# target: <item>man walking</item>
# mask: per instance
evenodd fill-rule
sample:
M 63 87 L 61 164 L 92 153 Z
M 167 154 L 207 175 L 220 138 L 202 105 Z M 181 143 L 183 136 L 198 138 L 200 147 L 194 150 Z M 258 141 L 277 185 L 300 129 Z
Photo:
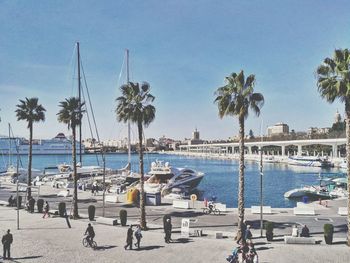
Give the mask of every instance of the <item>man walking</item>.
M 13 237 L 11 233 L 10 235 L 10 230 L 7 230 L 7 234 L 6 234 L 2 237 L 3 251 L 3 259 L 9 259 L 11 258 L 10 253 L 10 248 L 13 241 Z M 7 253 L 7 258 L 6 256 Z
M 167 218 L 165 224 L 164 228 L 165 236 L 165 241 L 166 243 L 170 243 L 171 240 L 172 226 L 170 219 L 171 218 Z
M 129 247 L 130 250 L 132 250 L 133 234 L 132 225 L 130 225 L 130 227 L 128 229 L 127 234 L 126 245 L 124 247 L 125 250 Z

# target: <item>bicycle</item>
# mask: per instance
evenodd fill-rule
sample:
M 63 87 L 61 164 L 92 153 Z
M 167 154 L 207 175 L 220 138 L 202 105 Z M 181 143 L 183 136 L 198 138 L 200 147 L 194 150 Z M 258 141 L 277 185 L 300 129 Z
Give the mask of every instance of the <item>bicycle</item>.
M 91 240 L 89 243 L 88 236 L 84 236 L 83 240 L 82 241 L 83 246 L 85 247 L 89 247 L 89 246 L 94 249 L 96 249 L 97 245 L 98 244 L 94 241 L 91 242 Z
M 212 214 L 216 215 L 220 215 L 221 211 L 218 209 L 216 207 L 214 203 L 212 203 L 208 205 L 208 207 L 203 208 L 203 213 L 208 214 L 214 213 Z

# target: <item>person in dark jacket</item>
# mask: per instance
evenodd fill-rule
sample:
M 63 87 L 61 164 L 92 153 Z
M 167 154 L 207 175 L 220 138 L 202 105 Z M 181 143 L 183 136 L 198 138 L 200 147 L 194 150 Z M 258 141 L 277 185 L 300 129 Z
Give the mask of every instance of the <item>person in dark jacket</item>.
M 10 250 L 12 242 L 13 242 L 13 237 L 11 233 L 10 235 L 10 230 L 7 230 L 7 234 L 6 234 L 2 237 L 3 251 L 3 259 L 9 259 L 11 258 L 10 254 Z M 7 258 L 6 256 L 7 253 Z
M 126 245 L 124 247 L 125 250 L 129 247 L 131 251 L 132 249 L 133 235 L 132 224 L 128 229 L 127 234 Z
M 35 201 L 36 200 L 32 197 L 31 197 L 28 202 L 29 204 L 29 209 L 30 213 L 34 213 Z
M 95 233 L 93 228 L 90 223 L 89 223 L 87 228 L 85 232 L 85 236 L 86 234 L 87 236 L 86 238 L 90 246 L 91 246 L 92 243 L 95 236 Z
M 306 225 L 304 225 L 301 231 L 301 232 L 300 236 L 303 237 L 309 237 L 310 236 L 309 229 Z
M 169 218 L 167 218 L 164 226 L 165 237 L 165 241 L 166 243 L 170 243 L 171 239 L 172 226 L 171 222 Z
M 11 195 L 8 200 L 8 206 L 12 207 L 13 205 L 13 196 Z

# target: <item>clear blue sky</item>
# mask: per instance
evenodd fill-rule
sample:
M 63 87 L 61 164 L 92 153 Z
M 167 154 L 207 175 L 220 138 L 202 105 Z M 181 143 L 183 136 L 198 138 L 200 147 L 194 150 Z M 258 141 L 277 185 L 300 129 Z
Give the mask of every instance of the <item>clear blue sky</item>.
M 238 133 L 238 120 L 231 118 L 219 119 L 216 106 L 213 102 L 215 89 L 222 85 L 225 76 L 242 69 L 248 74 L 255 74 L 257 81 L 255 90 L 264 94 L 266 103 L 261 112 L 265 127 L 283 121 L 293 129 L 300 131 L 312 126 L 325 127 L 330 126 L 337 108 L 342 114 L 345 108 L 339 102 L 331 105 L 320 98 L 316 88 L 315 70 L 325 57 L 331 56 L 335 48 L 350 48 L 350 1 L 311 1 L 305 0 L 275 1 L 191 1 L 187 0 L 167 1 L 163 0 L 153 1 L 75 1 L 1 0 L 0 5 L 0 109 L 0 134 L 7 134 L 7 122 L 11 122 L 15 134 L 28 137 L 25 123 L 16 121 L 14 112 L 19 99 L 36 96 L 47 110 L 46 123 L 35 125 L 34 138 L 50 138 L 61 132 L 69 133 L 64 125 L 57 122 L 58 102 L 74 94 L 72 56 L 76 40 L 81 42 L 81 54 L 100 132 L 102 138 L 120 138 L 126 135 L 125 125 L 116 122 L 114 113 L 115 99 L 120 94 L 118 90 L 118 77 L 123 61 L 125 47 L 131 50 L 131 81 L 148 81 L 155 97 L 156 119 L 145 132 L 147 138 L 165 136 L 181 139 L 190 136 L 196 126 L 200 131 L 203 139 L 227 138 Z M 253 129 L 256 135 L 260 133 L 260 119 L 252 115 L 247 119 L 246 130 Z M 85 135 L 88 127 L 84 123 Z

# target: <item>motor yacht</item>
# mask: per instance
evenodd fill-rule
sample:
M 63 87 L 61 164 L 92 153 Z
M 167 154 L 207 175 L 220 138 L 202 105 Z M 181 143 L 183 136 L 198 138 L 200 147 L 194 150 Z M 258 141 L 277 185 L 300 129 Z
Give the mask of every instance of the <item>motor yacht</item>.
M 318 156 L 292 156 L 288 158 L 288 164 L 291 165 L 295 165 L 313 167 L 323 167 L 321 168 L 333 167 L 333 164 L 326 158 L 322 158 Z

